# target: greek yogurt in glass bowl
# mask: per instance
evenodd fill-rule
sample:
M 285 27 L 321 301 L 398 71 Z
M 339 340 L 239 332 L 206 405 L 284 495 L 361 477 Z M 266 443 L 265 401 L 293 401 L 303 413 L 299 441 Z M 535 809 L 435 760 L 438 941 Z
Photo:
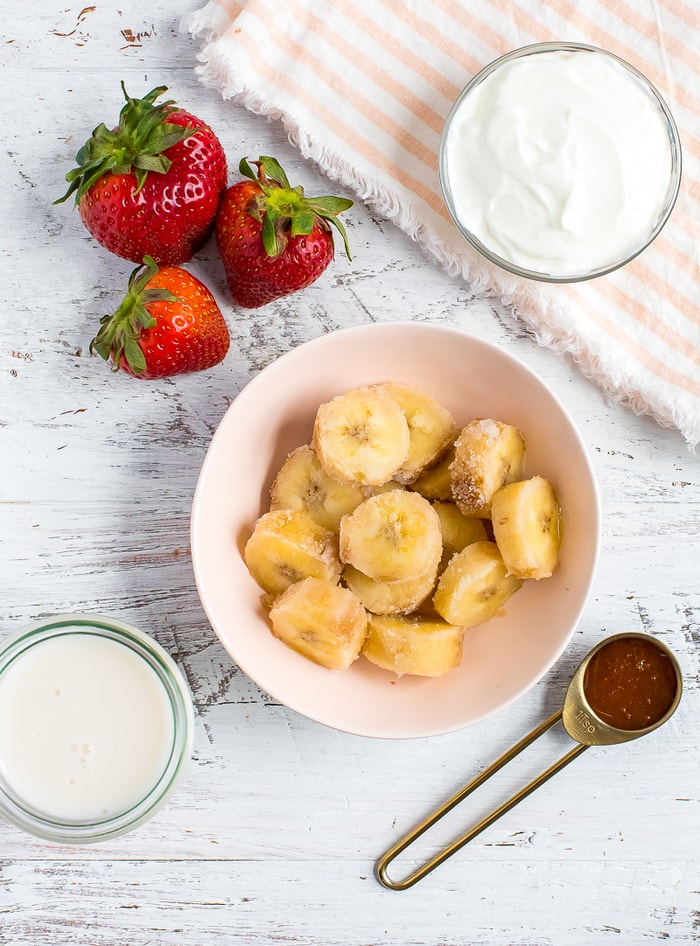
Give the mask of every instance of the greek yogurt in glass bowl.
M 648 79 L 626 62 L 603 49 L 578 43 L 541 43 L 517 49 L 486 66 L 462 90 L 446 119 L 440 144 L 439 165 L 440 182 L 447 208 L 461 233 L 487 260 L 516 275 L 548 282 L 575 282 L 599 276 L 623 266 L 649 245 L 663 228 L 675 204 L 681 180 L 681 150 L 677 128 L 666 103 Z

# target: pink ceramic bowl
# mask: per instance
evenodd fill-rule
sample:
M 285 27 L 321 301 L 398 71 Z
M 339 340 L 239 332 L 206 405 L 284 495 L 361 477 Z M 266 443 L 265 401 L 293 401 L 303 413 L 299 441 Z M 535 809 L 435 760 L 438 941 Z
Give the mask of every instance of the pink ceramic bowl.
M 600 502 L 589 457 L 577 429 L 556 396 L 527 367 L 499 348 L 461 331 L 428 324 L 374 324 L 335 332 L 315 339 L 285 354 L 251 381 L 230 406 L 212 440 L 200 474 L 193 503 L 191 531 L 193 565 L 200 598 L 212 626 L 230 656 L 259 687 L 286 706 L 318 722 L 349 733 L 384 738 L 424 737 L 453 731 L 480 721 L 511 703 L 537 683 L 564 651 L 580 618 L 593 581 L 599 548 Z M 460 426 L 478 416 L 489 416 L 519 426 L 527 442 L 527 475 L 537 472 L 554 482 L 566 518 L 560 566 L 552 579 L 528 582 L 508 601 L 503 614 L 466 633 L 462 665 L 441 678 L 396 677 L 359 658 L 348 671 L 329 671 L 297 655 L 273 637 L 259 599 L 261 592 L 246 570 L 241 552 L 257 517 L 268 508 L 268 491 L 275 473 L 290 450 L 309 441 L 317 406 L 333 396 L 361 383 L 396 380 L 427 391 L 452 411 Z

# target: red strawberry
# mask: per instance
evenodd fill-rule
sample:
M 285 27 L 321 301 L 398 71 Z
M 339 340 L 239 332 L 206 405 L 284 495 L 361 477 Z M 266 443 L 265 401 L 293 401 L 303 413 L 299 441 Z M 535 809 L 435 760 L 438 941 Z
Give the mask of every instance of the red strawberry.
M 126 103 L 122 108 L 118 127 L 111 132 L 101 123 L 76 155 L 77 166 L 65 176 L 70 185 L 60 203 L 74 193 L 84 224 L 97 241 L 116 255 L 140 263 L 146 254 L 163 264 L 176 264 L 188 261 L 210 235 L 221 194 L 227 183 L 227 164 L 223 149 L 216 135 L 203 121 L 176 107 L 172 101 L 156 105 L 154 100 L 167 90 L 165 86 L 154 89 L 142 99 L 129 98 L 122 82 Z
M 250 180 L 241 181 L 228 188 L 222 199 L 216 219 L 216 240 L 225 268 L 228 284 L 234 300 L 241 307 L 256 308 L 310 285 L 321 275 L 333 259 L 334 247 L 330 223 L 342 234 L 346 253 L 350 257 L 346 232 L 336 215 L 352 206 L 352 201 L 343 198 L 327 197 L 306 198 L 302 186 L 292 188 L 284 171 L 274 158 L 261 156 L 257 162 L 257 177 L 245 158 L 240 161 L 239 171 Z
M 143 379 L 162 378 L 180 373 L 198 371 L 214 366 L 224 359 L 230 344 L 229 332 L 221 312 L 212 294 L 204 284 L 182 268 L 166 266 L 160 269 L 151 257 L 146 257 L 144 264 L 136 268 L 131 275 L 125 297 L 115 313 L 102 317 L 100 331 L 90 344 L 90 350 L 113 362 L 114 370 L 121 368 L 133 375 Z

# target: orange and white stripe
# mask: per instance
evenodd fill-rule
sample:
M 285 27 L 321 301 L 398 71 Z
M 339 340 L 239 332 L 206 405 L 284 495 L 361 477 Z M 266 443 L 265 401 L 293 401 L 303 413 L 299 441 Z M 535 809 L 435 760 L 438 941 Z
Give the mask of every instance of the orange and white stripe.
M 281 117 L 305 154 L 420 241 L 448 268 L 505 300 L 551 346 L 571 350 L 588 373 L 613 395 L 681 430 L 691 446 L 700 441 L 700 11 L 687 0 L 641 0 L 633 5 L 617 0 L 374 0 L 370 5 L 351 0 L 213 0 L 185 20 L 184 27 L 203 38 L 201 78 L 251 109 Z M 458 235 L 444 207 L 438 183 L 437 154 L 443 120 L 460 89 L 484 64 L 520 45 L 549 40 L 584 41 L 613 51 L 645 73 L 666 98 L 680 129 L 684 163 L 681 193 L 669 224 L 654 244 L 623 270 L 579 285 L 547 286 L 516 279 L 486 266 Z

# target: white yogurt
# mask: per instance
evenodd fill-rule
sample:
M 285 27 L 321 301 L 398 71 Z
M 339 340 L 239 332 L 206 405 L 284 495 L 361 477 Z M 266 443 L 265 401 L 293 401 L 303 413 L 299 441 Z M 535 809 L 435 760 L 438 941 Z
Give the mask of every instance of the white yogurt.
M 667 124 L 657 99 L 640 79 L 607 54 L 582 50 L 549 50 L 512 59 L 500 65 L 466 95 L 456 108 L 444 140 L 443 171 L 455 218 L 494 254 L 524 269 L 556 276 L 581 275 L 627 258 L 647 243 L 667 202 L 672 169 L 672 155 Z
M 132 808 L 155 786 L 169 761 L 174 739 L 173 713 L 165 688 L 146 660 L 127 646 L 109 638 L 68 628 L 70 632 L 39 642 L 19 655 L 0 676 L 0 776 L 25 806 L 34 808 L 45 817 L 67 822 L 101 820 Z

